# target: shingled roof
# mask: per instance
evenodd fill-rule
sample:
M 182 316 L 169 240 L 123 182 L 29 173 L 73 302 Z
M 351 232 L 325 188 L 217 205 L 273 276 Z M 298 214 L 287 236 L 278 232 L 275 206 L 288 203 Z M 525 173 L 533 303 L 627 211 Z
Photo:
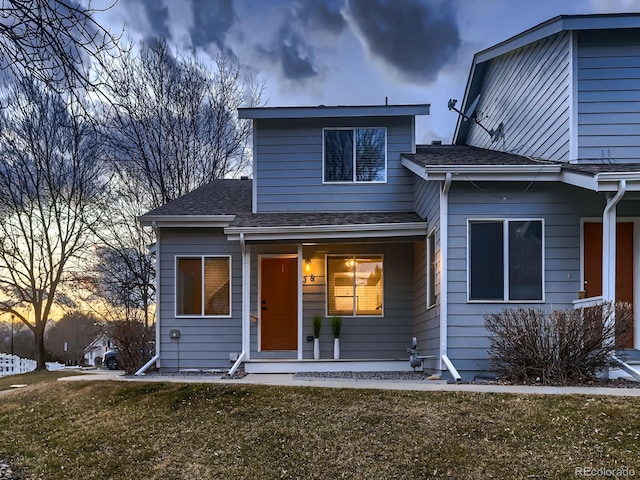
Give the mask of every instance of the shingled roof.
M 416 212 L 336 212 L 326 213 L 322 212 L 278 213 L 252 213 L 252 179 L 222 179 L 213 181 L 189 193 L 155 209 L 140 217 L 141 222 L 146 223 L 155 220 L 170 219 L 175 222 L 183 218 L 187 221 L 196 218 L 206 218 L 218 216 L 236 216 L 227 226 L 234 228 L 299 227 L 350 225 L 405 224 L 425 221 Z
M 431 166 L 438 165 L 442 166 L 453 165 L 502 165 L 506 166 L 523 165 L 558 165 L 558 162 L 536 159 L 520 155 L 475 147 L 471 146 L 457 145 L 417 145 L 415 154 L 404 154 L 401 156 L 421 166 Z
M 175 216 L 200 216 L 233 215 L 241 213 L 252 213 L 252 179 L 219 179 L 210 182 L 187 194 L 150 211 L 141 217 L 141 219 L 152 217 Z

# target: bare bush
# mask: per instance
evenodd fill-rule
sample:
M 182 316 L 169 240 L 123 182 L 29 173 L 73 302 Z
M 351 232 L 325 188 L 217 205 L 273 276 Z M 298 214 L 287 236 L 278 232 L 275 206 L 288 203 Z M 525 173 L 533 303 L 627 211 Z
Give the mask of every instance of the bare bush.
M 632 315 L 632 309 L 629 304 L 617 303 L 581 309 L 557 309 L 547 313 L 537 309 L 506 309 L 499 313 L 485 315 L 485 322 L 490 335 L 489 356 L 500 374 L 507 380 L 521 383 L 540 382 L 544 384 L 564 384 L 592 378 L 608 365 L 608 357 L 617 347 L 616 338 L 620 338 Z
M 144 322 L 136 319 L 121 320 L 110 322 L 109 334 L 115 348 L 118 352 L 118 363 L 119 367 L 126 374 L 133 374 L 149 361 L 153 354 L 154 327 L 149 327 L 145 326 Z

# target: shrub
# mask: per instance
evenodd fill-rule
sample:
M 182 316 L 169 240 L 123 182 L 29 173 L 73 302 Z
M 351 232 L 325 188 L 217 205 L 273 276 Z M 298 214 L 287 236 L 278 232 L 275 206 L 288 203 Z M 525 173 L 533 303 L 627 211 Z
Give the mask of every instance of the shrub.
M 110 322 L 109 328 L 109 334 L 113 344 L 118 353 L 118 365 L 120 369 L 124 370 L 124 373 L 129 375 L 133 374 L 143 366 L 153 356 L 154 332 L 154 327 L 147 327 L 142 321 L 129 319 Z
M 616 348 L 616 332 L 619 338 L 632 315 L 632 307 L 628 304 L 618 303 L 580 309 L 559 309 L 546 313 L 538 309 L 507 309 L 499 313 L 485 315 L 485 322 L 490 335 L 489 355 L 498 372 L 507 380 L 524 383 L 539 382 L 546 384 L 563 384 L 592 378 L 608 365 L 608 357 Z

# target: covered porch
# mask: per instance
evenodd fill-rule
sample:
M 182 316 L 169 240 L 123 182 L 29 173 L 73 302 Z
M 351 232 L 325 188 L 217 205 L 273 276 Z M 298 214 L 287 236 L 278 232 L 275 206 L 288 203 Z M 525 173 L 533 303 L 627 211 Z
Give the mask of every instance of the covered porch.
M 246 371 L 256 373 L 286 373 L 306 371 L 385 371 L 410 369 L 407 351 L 413 334 L 416 282 L 420 281 L 416 266 L 427 259 L 415 258 L 415 249 L 426 239 L 426 223 L 417 214 L 409 213 L 366 214 L 353 213 L 336 215 L 327 214 L 311 218 L 296 214 L 278 214 L 279 227 L 255 225 L 273 216 L 268 214 L 253 214 L 248 226 L 233 225 L 224 230 L 230 240 L 238 239 L 242 248 L 242 352 L 235 364 L 243 363 Z M 331 318 L 336 316 L 342 319 L 339 341 L 339 355 L 335 355 Z M 313 317 L 319 317 L 322 322 L 318 338 L 319 356 L 314 356 Z

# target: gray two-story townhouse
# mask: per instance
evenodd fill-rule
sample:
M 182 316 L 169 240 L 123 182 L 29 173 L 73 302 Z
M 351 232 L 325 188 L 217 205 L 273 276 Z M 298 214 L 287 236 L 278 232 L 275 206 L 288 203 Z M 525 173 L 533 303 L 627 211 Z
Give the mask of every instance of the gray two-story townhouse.
M 414 334 L 415 313 L 425 310 L 425 248 L 428 223 L 414 211 L 414 173 L 402 166 L 401 153 L 415 153 L 415 115 L 428 115 L 429 105 L 388 105 L 380 106 L 295 107 L 239 109 L 239 118 L 253 120 L 253 179 L 218 180 L 142 216 L 141 224 L 153 226 L 157 231 L 158 281 L 158 364 L 162 370 L 206 369 L 228 369 L 232 362 L 243 362 L 246 372 L 285 372 L 316 370 L 396 370 L 409 368 L 406 351 Z M 320 359 L 313 359 L 313 317 L 319 315 L 324 320 L 320 333 Z M 339 360 L 334 358 L 334 340 L 330 318 L 342 317 Z
M 475 55 L 461 105 L 450 100 L 451 115 L 459 115 L 452 145 L 415 146 L 415 116 L 429 114 L 429 105 L 335 107 L 240 108 L 239 117 L 254 121 L 252 180 L 218 180 L 141 217 L 141 224 L 156 227 L 158 242 L 157 364 L 164 370 L 227 368 L 243 363 L 247 372 L 288 372 L 316 370 L 394 370 L 410 368 L 407 348 L 415 336 L 425 369 L 468 380 L 492 372 L 485 315 L 509 308 L 576 308 L 616 300 L 640 304 L 640 14 L 559 16 Z M 618 342 L 630 355 L 640 348 L 640 309 L 635 307 L 633 325 L 626 325 Z M 339 359 L 334 359 L 330 317 L 343 317 Z M 316 314 L 324 320 L 320 335 L 320 358 L 314 360 L 312 326 Z

